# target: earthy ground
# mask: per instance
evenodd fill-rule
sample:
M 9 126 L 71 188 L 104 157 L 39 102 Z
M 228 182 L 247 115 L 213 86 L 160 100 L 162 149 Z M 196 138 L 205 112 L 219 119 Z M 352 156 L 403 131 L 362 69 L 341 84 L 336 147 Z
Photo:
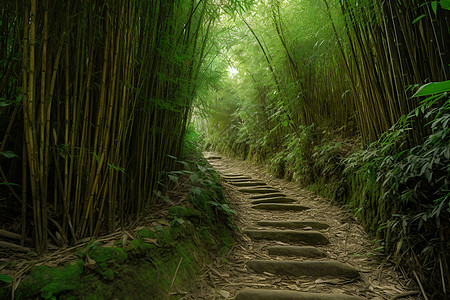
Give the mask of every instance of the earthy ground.
M 234 299 L 238 292 L 245 288 L 287 290 L 326 294 L 335 294 L 359 296 L 359 299 L 422 299 L 413 281 L 405 277 L 400 269 L 396 269 L 387 256 L 382 254 L 378 244 L 367 235 L 354 216 L 331 202 L 301 188 L 297 184 L 272 177 L 259 167 L 252 163 L 224 157 L 214 153 L 203 153 L 217 171 L 221 174 L 223 186 L 231 208 L 236 212 L 234 223 L 236 227 L 236 243 L 225 259 L 219 259 L 207 267 L 197 285 L 182 299 Z M 297 256 L 277 256 L 268 254 L 268 247 L 276 245 L 304 245 L 303 241 L 285 242 L 274 240 L 253 240 L 242 232 L 247 229 L 286 230 L 291 228 L 278 228 L 258 226 L 257 222 L 263 220 L 312 220 L 328 224 L 330 228 L 317 230 L 330 241 L 330 245 L 317 245 L 316 248 L 327 255 L 323 258 L 305 258 Z M 305 276 L 277 275 L 270 272 L 257 273 L 249 268 L 247 263 L 254 259 L 283 261 L 338 261 L 359 271 L 359 276 L 355 278 L 346 278 L 342 276 Z M 252 187 L 235 187 L 233 177 L 238 175 L 250 177 L 252 182 L 260 181 L 277 190 L 299 204 L 310 208 L 303 211 L 277 211 L 259 210 L 252 208 L 250 197 L 260 194 L 242 193 L 239 189 L 252 189 Z M 242 294 L 236 299 L 276 299 L 267 296 L 261 298 L 251 290 L 249 295 Z M 307 227 L 294 230 L 303 231 L 313 231 L 313 228 Z M 284 295 L 277 299 L 298 299 L 288 297 Z M 312 298 L 297 298 L 300 299 L 316 299 L 313 294 Z M 338 296 L 332 297 L 327 299 L 334 299 Z

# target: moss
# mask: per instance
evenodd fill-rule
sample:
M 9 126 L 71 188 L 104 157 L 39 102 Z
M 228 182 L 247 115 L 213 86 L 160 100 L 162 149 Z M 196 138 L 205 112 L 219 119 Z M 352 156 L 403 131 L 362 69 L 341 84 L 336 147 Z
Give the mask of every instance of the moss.
M 107 280 L 113 280 L 115 275 L 115 271 L 110 268 L 117 266 L 122 263 L 126 261 L 128 257 L 124 250 L 122 248 L 110 247 L 97 247 L 93 249 L 89 253 L 91 259 L 95 260 L 97 267 L 97 272 L 101 275 Z
M 138 231 L 137 236 L 139 238 L 147 238 L 154 239 L 156 237 L 156 233 L 154 231 L 147 228 L 143 228 Z
M 38 266 L 33 269 L 29 277 L 22 282 L 18 291 L 19 298 L 25 298 L 39 295 L 45 298 L 49 298 L 60 293 L 78 289 L 80 284 L 80 280 L 84 270 L 84 263 L 82 260 L 78 260 L 61 267 L 52 268 L 45 266 Z

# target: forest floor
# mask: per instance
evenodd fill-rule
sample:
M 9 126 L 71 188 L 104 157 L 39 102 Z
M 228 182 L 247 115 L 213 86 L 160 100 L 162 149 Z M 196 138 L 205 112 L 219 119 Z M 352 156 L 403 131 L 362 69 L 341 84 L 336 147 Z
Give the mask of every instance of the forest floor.
M 218 259 L 206 268 L 197 283 L 183 299 L 258 299 L 298 299 L 315 299 L 313 294 L 290 293 L 286 294 L 274 294 L 270 297 L 261 296 L 261 292 L 271 293 L 267 290 L 287 290 L 313 293 L 330 294 L 329 298 L 316 298 L 320 299 L 338 299 L 337 295 L 347 295 L 341 299 L 422 299 L 414 281 L 406 277 L 401 268 L 395 266 L 386 254 L 382 253 L 382 247 L 369 237 L 359 224 L 355 215 L 346 211 L 332 202 L 303 189 L 295 183 L 273 177 L 255 163 L 229 158 L 210 152 L 205 152 L 204 155 L 221 176 L 223 189 L 226 194 L 230 208 L 236 212 L 234 219 L 236 242 L 225 259 Z M 268 248 L 275 246 L 301 246 L 297 249 L 306 249 L 304 240 L 284 241 L 276 238 L 272 240 L 263 239 L 259 240 L 251 239 L 244 231 L 249 229 L 283 231 L 290 229 L 303 232 L 315 232 L 329 240 L 329 245 L 314 245 L 325 256 L 320 258 L 308 258 L 295 255 L 268 255 Z M 277 211 L 254 209 L 251 197 L 265 199 L 267 196 L 242 191 L 253 187 L 236 187 L 243 182 L 259 182 L 284 195 L 283 197 L 309 208 L 302 211 Z M 309 275 L 285 275 L 293 272 L 308 273 L 309 271 L 284 270 L 283 267 L 271 267 L 265 264 L 266 260 L 276 261 L 323 262 L 338 262 L 357 271 L 357 276 L 338 275 L 330 276 L 327 272 Z M 294 221 L 308 220 L 316 222 L 295 228 L 284 227 L 275 229 L 257 223 L 263 220 L 276 221 Z M 311 273 L 320 268 L 313 264 Z M 324 230 L 319 224 L 325 224 L 330 226 Z M 311 298 L 301 298 L 308 294 Z M 247 288 L 246 292 L 238 292 Z

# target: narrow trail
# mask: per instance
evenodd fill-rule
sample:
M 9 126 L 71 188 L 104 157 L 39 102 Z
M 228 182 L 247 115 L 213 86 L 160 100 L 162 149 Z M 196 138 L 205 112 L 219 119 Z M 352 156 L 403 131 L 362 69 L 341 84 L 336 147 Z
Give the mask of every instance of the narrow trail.
M 282 300 L 318 299 L 328 300 L 387 299 L 421 299 L 417 292 L 410 289 L 415 284 L 406 279 L 387 258 L 376 250 L 377 246 L 370 239 L 354 217 L 329 201 L 302 189 L 294 183 L 272 177 L 257 166 L 251 163 L 225 157 L 209 152 L 204 154 L 212 166 L 219 172 L 230 206 L 237 214 L 233 221 L 236 228 L 236 243 L 224 261 L 218 260 L 209 266 L 195 287 L 183 299 L 221 299 L 254 300 L 263 299 Z

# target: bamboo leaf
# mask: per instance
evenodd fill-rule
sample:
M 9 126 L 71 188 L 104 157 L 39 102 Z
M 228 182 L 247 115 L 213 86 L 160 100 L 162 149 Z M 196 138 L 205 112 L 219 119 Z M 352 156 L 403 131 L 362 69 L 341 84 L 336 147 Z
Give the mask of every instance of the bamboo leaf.
M 441 0 L 441 8 L 443 9 L 450 10 L 450 0 Z
M 0 274 L 0 281 L 7 282 L 8 282 L 8 283 L 13 281 L 15 279 L 11 277 L 6 275 Z
M 423 14 L 422 15 L 416 18 L 412 21 L 412 24 L 414 24 L 427 15 Z
M 168 176 L 170 179 L 171 180 L 174 182 L 175 182 L 179 179 L 178 178 L 177 176 L 168 174 Z
M 10 105 L 6 100 L 6 98 L 0 98 L 0 107 L 5 107 Z
M 434 82 L 426 84 L 420 87 L 419 89 L 412 97 L 428 96 L 429 95 L 441 93 L 448 92 L 450 91 L 450 80 L 446 81 L 440 82 Z
M 431 4 L 431 6 L 435 14 L 437 14 L 437 1 L 432 1 Z
M 4 185 L 15 186 L 19 186 L 20 188 L 20 185 L 18 184 L 7 182 L 4 182 L 0 183 L 0 185 Z
M 11 151 L 3 151 L 5 152 L 1 152 L 0 154 L 6 157 L 7 158 L 13 158 L 17 157 L 17 155 Z

